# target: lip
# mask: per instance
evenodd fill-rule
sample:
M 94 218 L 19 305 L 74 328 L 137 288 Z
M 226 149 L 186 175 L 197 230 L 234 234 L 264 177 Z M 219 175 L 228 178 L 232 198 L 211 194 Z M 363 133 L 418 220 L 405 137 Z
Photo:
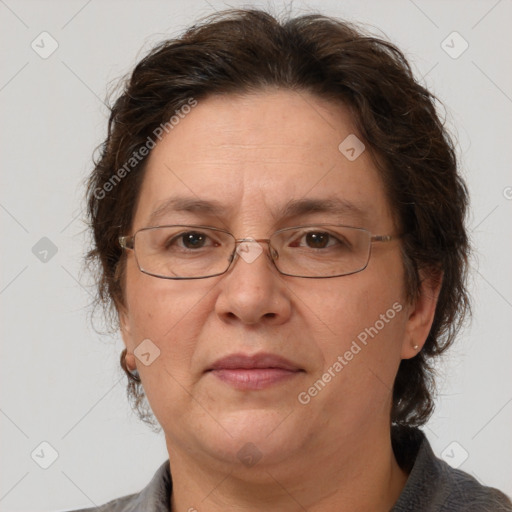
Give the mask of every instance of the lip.
M 234 354 L 222 358 L 213 363 L 206 371 L 212 374 L 227 384 L 239 390 L 256 390 L 263 389 L 290 379 L 305 371 L 292 362 L 280 356 L 267 353 L 254 354 L 256 355 Z

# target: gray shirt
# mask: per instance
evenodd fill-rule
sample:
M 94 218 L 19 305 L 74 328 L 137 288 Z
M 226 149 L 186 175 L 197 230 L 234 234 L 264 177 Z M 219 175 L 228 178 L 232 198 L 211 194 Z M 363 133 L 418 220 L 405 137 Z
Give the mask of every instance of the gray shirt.
M 409 473 L 407 482 L 398 500 L 390 512 L 512 512 L 512 503 L 503 493 L 496 489 L 481 485 L 473 477 L 462 471 L 453 468 L 440 459 L 436 458 L 427 439 L 419 429 L 405 428 L 393 428 L 393 447 L 397 460 L 401 467 Z M 159 468 L 150 482 L 141 492 L 113 500 L 100 507 L 77 510 L 72 512 L 171 512 L 170 503 L 172 483 L 168 459 Z

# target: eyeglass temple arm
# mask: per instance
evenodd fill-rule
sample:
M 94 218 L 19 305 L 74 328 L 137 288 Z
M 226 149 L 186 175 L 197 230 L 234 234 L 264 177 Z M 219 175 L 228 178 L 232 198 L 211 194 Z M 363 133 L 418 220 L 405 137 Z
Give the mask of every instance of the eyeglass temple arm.
M 400 238 L 400 235 L 374 235 L 370 238 L 372 242 L 386 242 L 394 240 Z
M 134 236 L 120 236 L 119 238 L 119 242 L 120 246 L 124 249 L 133 249 L 134 247 Z

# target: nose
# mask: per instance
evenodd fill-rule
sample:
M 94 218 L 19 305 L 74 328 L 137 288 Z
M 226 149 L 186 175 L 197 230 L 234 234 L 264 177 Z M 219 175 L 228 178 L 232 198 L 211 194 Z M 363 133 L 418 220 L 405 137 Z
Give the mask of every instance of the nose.
M 227 273 L 223 275 L 219 284 L 220 289 L 215 308 L 217 315 L 225 322 L 240 322 L 247 325 L 253 325 L 258 323 L 277 325 L 285 322 L 290 318 L 292 307 L 289 289 L 282 275 L 278 272 L 273 263 L 268 251 L 272 250 L 266 240 L 243 239 L 238 241 L 237 248 L 234 256 L 235 260 Z

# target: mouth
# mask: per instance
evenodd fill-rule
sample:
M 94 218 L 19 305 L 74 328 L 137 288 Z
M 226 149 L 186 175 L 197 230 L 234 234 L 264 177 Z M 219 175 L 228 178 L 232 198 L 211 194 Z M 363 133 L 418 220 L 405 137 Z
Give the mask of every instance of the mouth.
M 210 367 L 206 371 L 230 386 L 239 390 L 260 390 L 294 378 L 304 372 L 304 370 L 290 361 L 280 356 L 262 353 L 250 356 L 242 354 L 234 354 L 218 360 Z

